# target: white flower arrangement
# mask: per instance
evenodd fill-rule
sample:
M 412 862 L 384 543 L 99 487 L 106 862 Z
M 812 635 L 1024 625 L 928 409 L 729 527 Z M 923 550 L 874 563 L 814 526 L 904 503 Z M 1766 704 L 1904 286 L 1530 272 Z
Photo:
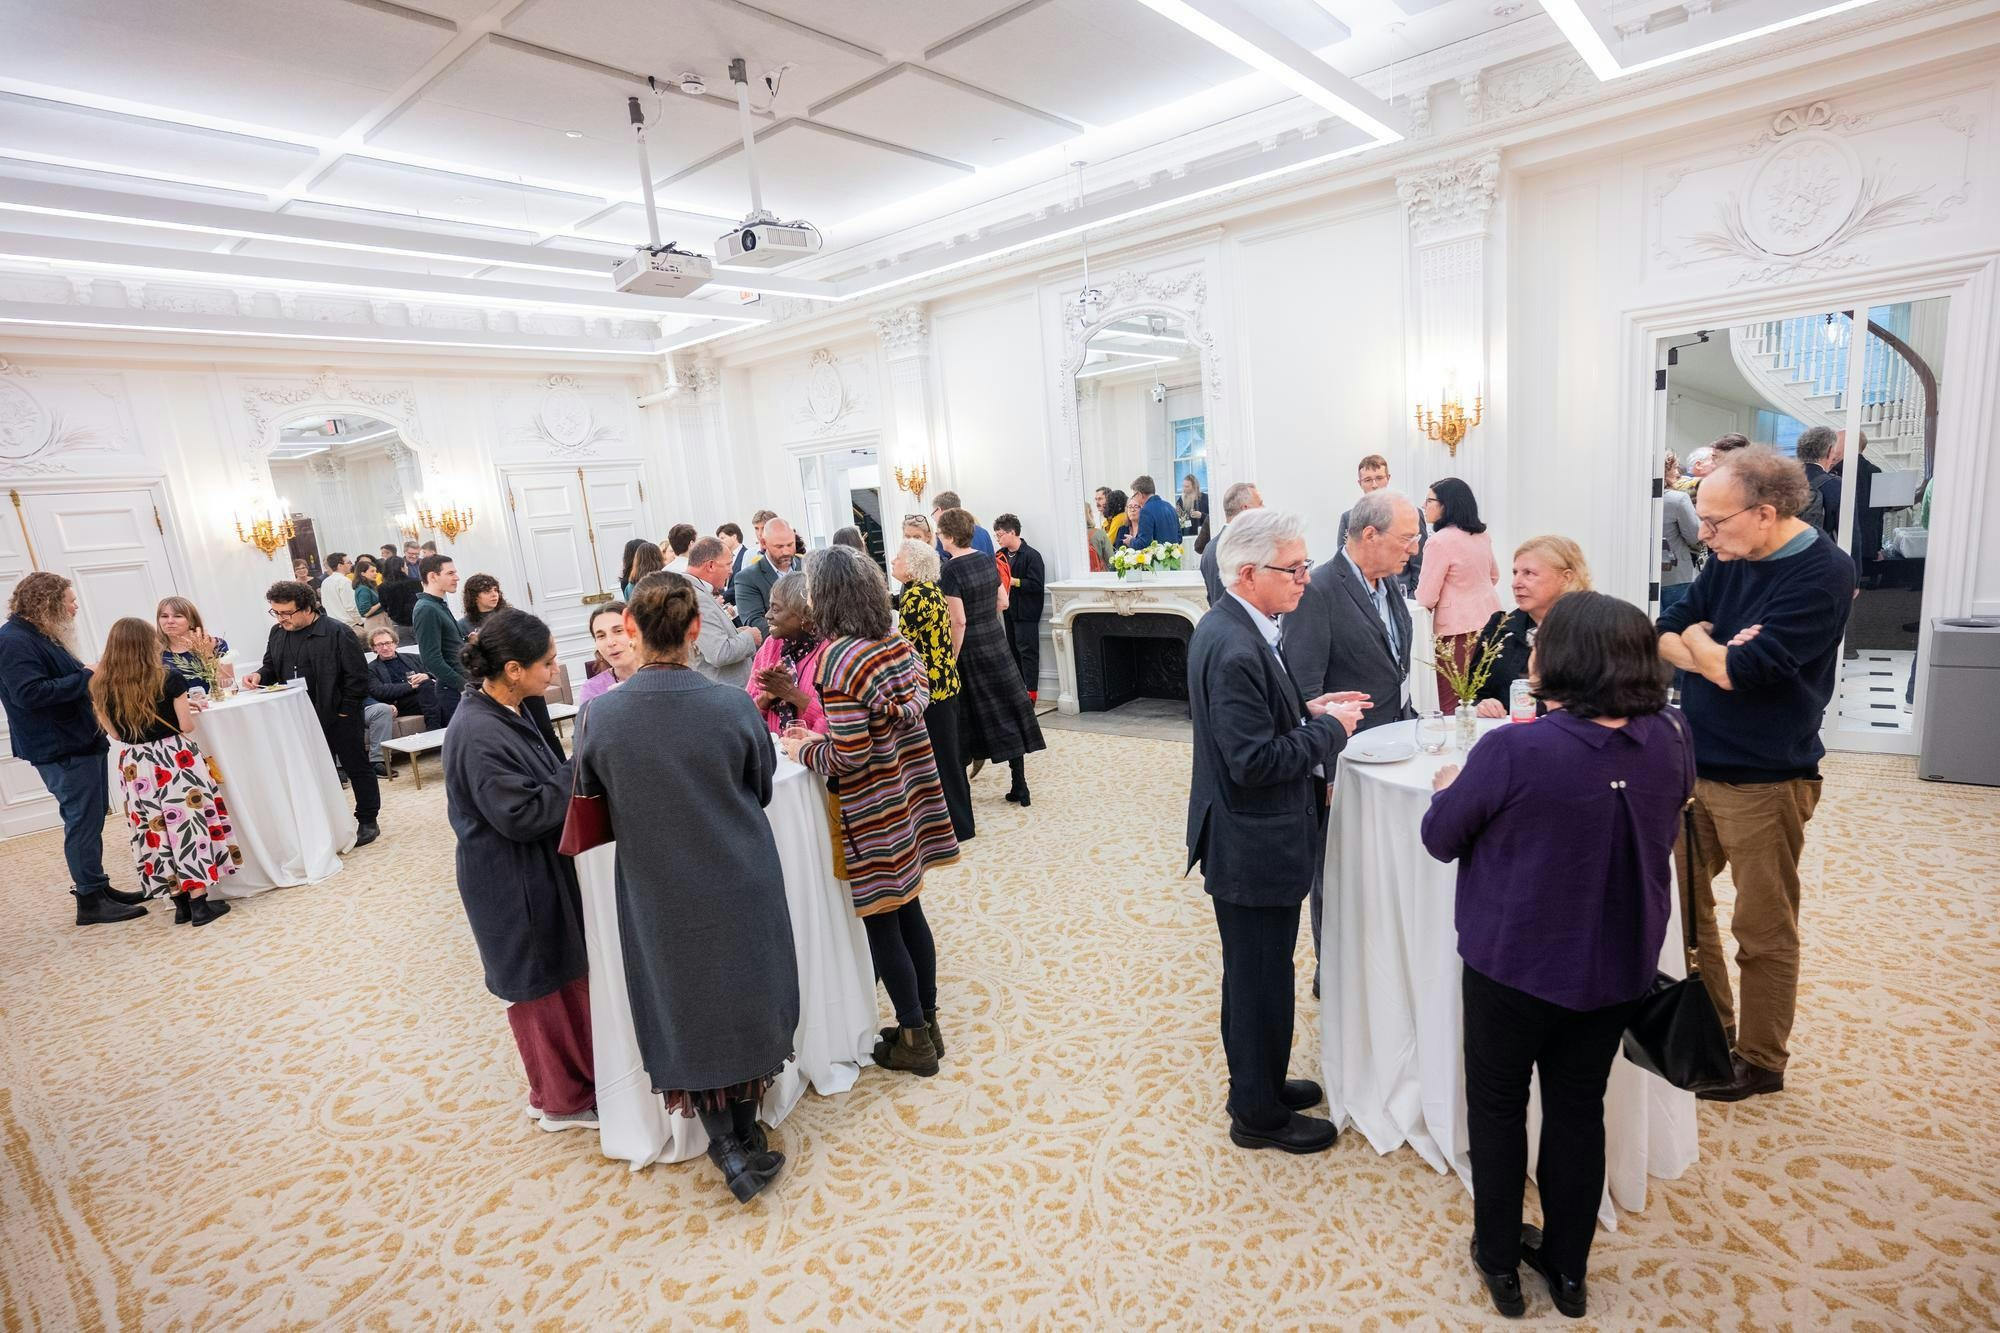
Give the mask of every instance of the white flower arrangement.
M 1137 573 L 1177 571 L 1181 568 L 1184 551 L 1180 544 L 1154 543 L 1144 548 L 1119 547 L 1113 550 L 1111 557 L 1111 568 L 1120 578 Z

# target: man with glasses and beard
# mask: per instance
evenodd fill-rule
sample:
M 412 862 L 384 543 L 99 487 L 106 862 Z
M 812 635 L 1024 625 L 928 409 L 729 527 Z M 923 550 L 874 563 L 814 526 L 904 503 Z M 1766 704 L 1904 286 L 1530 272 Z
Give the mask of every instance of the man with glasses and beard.
M 64 853 L 79 925 L 111 923 L 145 916 L 144 894 L 113 889 L 101 863 L 103 829 L 108 810 L 107 740 L 95 717 L 89 689 L 93 673 L 71 650 L 79 604 L 70 581 L 47 571 L 23 576 L 13 591 L 5 624 L 0 626 L 0 705 L 4 705 L 13 756 L 33 765 L 46 788 L 57 801 L 64 827 Z
M 380 800 L 378 780 L 369 761 L 364 712 L 369 699 L 370 674 L 359 641 L 348 627 L 319 614 L 311 586 L 293 581 L 279 581 L 266 590 L 269 613 L 275 621 L 260 668 L 242 678 L 245 688 L 256 688 L 262 681 L 277 684 L 301 676 L 330 752 L 338 760 L 353 791 L 357 824 L 356 848 L 377 840 Z

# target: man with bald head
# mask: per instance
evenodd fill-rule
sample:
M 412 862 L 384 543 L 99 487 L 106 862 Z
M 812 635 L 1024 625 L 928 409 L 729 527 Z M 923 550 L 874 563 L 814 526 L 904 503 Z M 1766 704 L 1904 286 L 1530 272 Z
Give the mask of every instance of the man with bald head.
M 780 576 L 794 568 L 798 548 L 796 533 L 783 518 L 773 516 L 765 523 L 762 530 L 763 556 L 743 568 L 730 582 L 731 596 L 739 624 L 769 634 L 768 611 L 770 592 Z

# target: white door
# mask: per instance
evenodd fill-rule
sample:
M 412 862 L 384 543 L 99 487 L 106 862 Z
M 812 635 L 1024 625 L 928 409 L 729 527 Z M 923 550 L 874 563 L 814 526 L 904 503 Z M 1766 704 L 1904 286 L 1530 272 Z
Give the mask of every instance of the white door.
M 61 574 L 75 585 L 80 605 L 74 646 L 87 662 L 98 654 L 114 621 L 129 615 L 152 621 L 158 599 L 178 592 L 153 492 L 142 488 L 98 491 L 9 493 L 9 514 L 0 520 L 0 597 L 9 597 L 20 577 L 34 568 Z M 59 817 L 32 767 L 7 757 L 0 761 L 0 837 L 57 825 Z M 0 755 L 5 755 L 5 721 L 0 717 Z
M 648 532 L 643 490 L 637 467 L 594 467 L 556 471 L 511 471 L 507 477 L 511 523 L 524 574 L 529 606 L 552 628 L 561 661 L 574 662 L 589 655 L 588 615 L 591 606 L 620 595 L 617 578 L 625 541 Z

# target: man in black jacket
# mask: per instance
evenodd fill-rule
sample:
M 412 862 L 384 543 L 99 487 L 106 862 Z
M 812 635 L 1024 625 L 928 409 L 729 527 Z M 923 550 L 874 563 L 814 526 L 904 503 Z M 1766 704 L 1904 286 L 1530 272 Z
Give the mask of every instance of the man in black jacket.
M 1244 513 L 1223 532 L 1218 557 L 1227 592 L 1198 624 L 1189 646 L 1189 690 L 1194 738 L 1187 830 L 1190 869 L 1199 861 L 1215 911 L 1223 954 L 1221 1024 L 1230 1077 L 1230 1139 L 1239 1146 L 1309 1154 L 1332 1146 L 1337 1132 L 1330 1120 L 1298 1114 L 1323 1099 L 1318 1083 L 1285 1078 L 1295 1019 L 1293 954 L 1297 941 L 1300 905 L 1317 879 L 1324 850 L 1327 777 L 1365 705 L 1354 695 L 1304 696 L 1292 679 L 1279 652 L 1278 616 L 1297 605 L 1309 574 L 1303 518 L 1280 511 L 1258 510 Z
M 996 518 L 993 525 L 995 541 L 1006 555 L 1010 572 L 1009 602 L 1004 614 L 1016 660 L 1031 700 L 1039 696 L 1040 624 L 1045 604 L 1046 573 L 1043 556 L 1022 539 L 1020 519 L 1008 512 Z
M 0 628 L 0 705 L 4 705 L 13 756 L 33 765 L 59 808 L 64 827 L 64 853 L 76 903 L 77 925 L 109 923 L 145 916 L 142 894 L 112 889 L 102 862 L 102 837 L 108 806 L 107 741 L 95 718 L 88 688 L 93 674 L 67 647 L 80 606 L 71 583 L 55 573 L 35 572 L 22 577 L 11 595 L 8 620 Z
M 1372 700 L 1362 730 L 1413 717 L 1409 691 L 1412 621 L 1399 579 L 1418 543 L 1418 518 L 1414 507 L 1400 493 L 1378 490 L 1365 495 L 1351 510 L 1344 549 L 1313 571 L 1311 584 L 1284 623 L 1284 659 L 1301 689 L 1309 696 L 1332 690 L 1360 692 Z
M 379 784 L 368 758 L 364 711 L 369 695 L 370 677 L 358 639 L 347 626 L 318 614 L 312 588 L 296 581 L 279 581 L 266 590 L 271 615 L 276 621 L 259 668 L 243 678 L 243 685 L 253 688 L 264 682 L 276 684 L 301 676 L 331 753 L 340 763 L 355 796 L 356 846 L 364 846 L 379 838 Z
M 415 668 L 406 654 L 399 652 L 395 633 L 386 629 L 378 629 L 370 636 L 372 653 L 367 662 L 370 678 L 369 698 L 391 706 L 399 716 L 423 716 L 427 730 L 435 730 L 442 726 L 435 682 L 429 675 Z

